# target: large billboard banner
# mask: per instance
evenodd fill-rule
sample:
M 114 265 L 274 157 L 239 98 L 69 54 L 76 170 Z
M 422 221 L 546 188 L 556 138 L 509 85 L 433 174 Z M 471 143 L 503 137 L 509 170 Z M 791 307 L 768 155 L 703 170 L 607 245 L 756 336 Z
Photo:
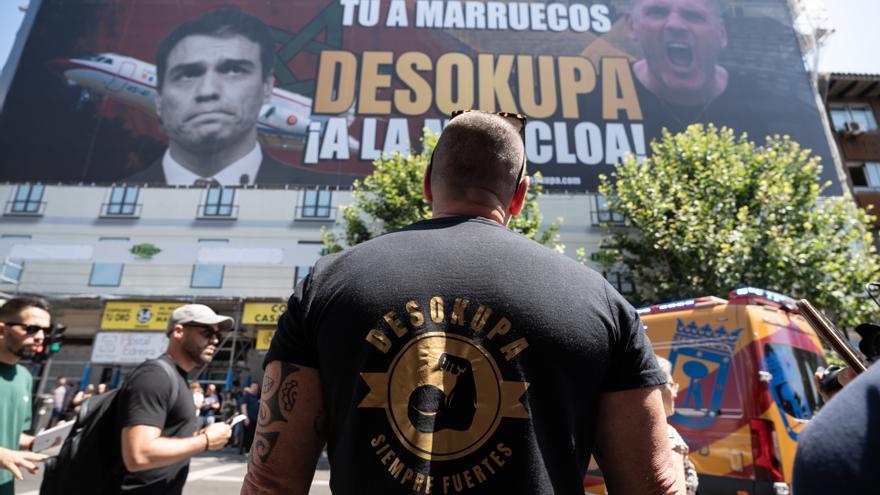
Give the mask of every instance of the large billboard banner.
M 160 185 L 346 185 L 372 171 L 371 162 L 383 154 L 418 149 L 423 128 L 439 131 L 452 111 L 466 108 L 523 113 L 528 117 L 525 138 L 530 173 L 541 172 L 547 189 L 595 191 L 599 173 L 608 173 L 628 152 L 644 158 L 664 127 L 676 133 L 695 121 L 729 126 L 759 141 L 769 134 L 787 134 L 824 158 L 824 179 L 835 182 L 829 193 L 839 192 L 819 114 L 792 23 L 787 0 L 624 0 L 521 2 L 470 0 L 209 0 L 42 0 L 0 115 L 0 180 L 76 183 L 146 183 Z

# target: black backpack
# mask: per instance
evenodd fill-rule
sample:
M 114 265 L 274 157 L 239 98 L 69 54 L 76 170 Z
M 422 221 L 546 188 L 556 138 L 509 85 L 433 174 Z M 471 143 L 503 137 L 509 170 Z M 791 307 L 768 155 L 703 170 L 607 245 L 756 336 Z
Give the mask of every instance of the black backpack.
M 94 395 L 83 402 L 75 418 L 74 428 L 64 442 L 58 455 L 47 459 L 44 463 L 44 475 L 40 490 L 40 495 L 66 495 L 115 493 L 119 491 L 125 471 L 122 460 L 121 443 L 121 433 L 118 429 L 117 415 L 119 387 L 100 395 Z M 179 391 L 178 373 L 171 364 L 161 358 L 144 362 L 133 371 L 133 375 L 149 365 L 156 364 L 166 372 L 172 384 L 172 389 L 169 404 L 173 404 L 177 399 Z

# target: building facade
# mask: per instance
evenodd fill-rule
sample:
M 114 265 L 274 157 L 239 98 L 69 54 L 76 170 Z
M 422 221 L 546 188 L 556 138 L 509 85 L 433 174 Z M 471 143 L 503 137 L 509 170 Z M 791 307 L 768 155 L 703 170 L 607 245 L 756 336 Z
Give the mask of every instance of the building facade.
M 261 352 L 266 348 L 277 317 L 296 284 L 303 279 L 322 252 L 322 228 L 340 230 L 341 208 L 352 202 L 350 189 L 194 188 L 25 184 L 0 185 L 0 197 L 6 200 L 0 224 L 0 258 L 3 262 L 0 290 L 9 296 L 19 293 L 40 293 L 54 301 L 57 320 L 67 326 L 63 350 L 53 358 L 49 378 L 64 376 L 93 383 L 112 381 L 119 364 L 132 364 L 141 355 L 162 348 L 164 321 L 160 307 L 198 301 L 236 318 L 240 327 L 233 340 L 221 344 L 221 351 L 210 368 L 200 371 L 203 379 L 223 383 L 259 377 Z M 544 194 L 539 201 L 546 224 L 562 218 L 560 237 L 567 255 L 574 257 L 580 247 L 588 253 L 597 251 L 604 233 L 601 224 L 620 222 L 622 218 L 608 209 L 601 195 L 579 193 Z M 624 273 L 614 272 L 605 274 L 624 294 L 634 291 Z M 113 318 L 139 319 L 148 312 L 154 319 L 143 324 L 119 325 Z M 114 352 L 106 347 L 122 338 Z
M 825 77 L 825 97 L 836 143 L 847 173 L 847 178 L 856 203 L 861 207 L 866 209 L 875 216 L 874 227 L 880 227 L 880 217 L 876 217 L 880 211 L 880 128 L 877 123 L 880 112 L 880 74 L 833 73 Z

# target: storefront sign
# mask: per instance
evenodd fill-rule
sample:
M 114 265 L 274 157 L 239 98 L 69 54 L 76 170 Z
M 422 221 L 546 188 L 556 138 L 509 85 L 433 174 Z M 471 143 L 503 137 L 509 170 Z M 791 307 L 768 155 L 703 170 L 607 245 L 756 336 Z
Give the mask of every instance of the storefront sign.
M 274 328 L 269 329 L 257 329 L 256 348 L 257 351 L 266 351 L 270 348 L 271 341 L 276 331 Z
M 158 357 L 167 349 L 168 339 L 164 333 L 150 332 L 97 332 L 92 350 L 91 362 L 98 364 L 138 364 L 146 360 Z
M 258 303 L 245 303 L 243 315 L 241 322 L 242 324 L 261 325 L 272 325 L 276 324 L 280 316 L 286 309 L 286 303 L 276 302 L 262 302 Z
M 165 331 L 170 316 L 174 309 L 185 303 L 179 302 L 133 301 L 108 301 L 106 303 L 100 326 L 100 330 L 125 330 L 148 331 Z

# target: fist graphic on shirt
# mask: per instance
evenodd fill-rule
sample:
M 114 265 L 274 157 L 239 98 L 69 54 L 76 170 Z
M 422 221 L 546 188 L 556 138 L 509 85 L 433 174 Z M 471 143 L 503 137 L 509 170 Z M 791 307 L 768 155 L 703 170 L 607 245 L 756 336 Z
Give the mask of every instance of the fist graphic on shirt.
M 471 363 L 466 359 L 443 352 L 434 366 L 430 369 L 430 373 L 441 373 L 441 379 L 437 382 L 441 385 L 428 384 L 422 385 L 414 389 L 409 398 L 408 417 L 417 430 L 424 433 L 433 433 L 447 428 L 464 432 L 471 427 L 476 409 L 476 386 Z

